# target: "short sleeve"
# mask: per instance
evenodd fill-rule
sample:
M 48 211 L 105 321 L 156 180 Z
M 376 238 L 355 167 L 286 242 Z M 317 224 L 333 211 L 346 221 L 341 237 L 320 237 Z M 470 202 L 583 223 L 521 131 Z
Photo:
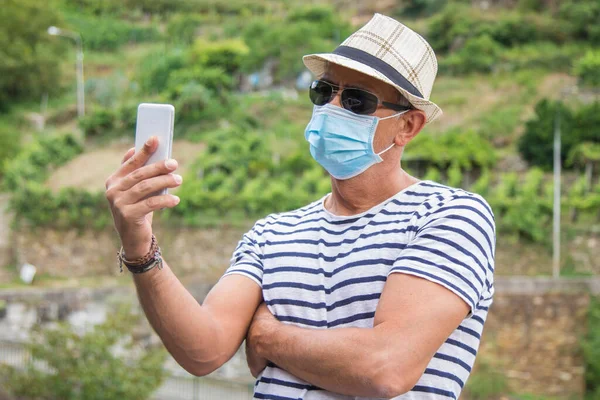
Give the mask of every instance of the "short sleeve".
M 463 299 L 471 307 L 467 319 L 474 313 L 478 303 L 488 293 L 492 293 L 495 245 L 495 223 L 491 208 L 481 196 L 464 192 L 464 195 L 454 195 L 444 202 L 436 209 L 424 214 L 416 225 L 417 231 L 391 267 L 390 273 L 404 273 L 420 277 L 442 285 Z
M 262 288 L 263 267 L 262 252 L 259 243 L 259 236 L 256 231 L 259 224 L 258 222 L 252 229 L 243 235 L 232 255 L 229 268 L 226 271 L 223 276 L 238 274 L 248 277 L 255 282 Z

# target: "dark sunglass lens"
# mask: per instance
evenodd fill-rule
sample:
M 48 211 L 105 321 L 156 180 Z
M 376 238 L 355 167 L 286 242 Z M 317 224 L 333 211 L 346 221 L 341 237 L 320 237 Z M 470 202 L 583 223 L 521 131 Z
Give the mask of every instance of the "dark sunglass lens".
M 320 106 L 327 104 L 331 99 L 333 91 L 332 86 L 325 82 L 321 81 L 314 81 L 311 85 L 309 91 L 309 95 L 311 100 L 315 105 Z
M 377 97 L 373 94 L 360 89 L 346 89 L 342 92 L 341 101 L 344 108 L 358 114 L 370 114 L 376 111 L 378 103 Z

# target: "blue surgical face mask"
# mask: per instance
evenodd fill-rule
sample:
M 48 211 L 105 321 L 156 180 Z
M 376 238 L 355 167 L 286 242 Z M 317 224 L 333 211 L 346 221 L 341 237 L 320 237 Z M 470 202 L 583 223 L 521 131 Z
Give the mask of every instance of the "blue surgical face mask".
M 373 147 L 373 140 L 379 121 L 398 116 L 405 113 L 405 111 L 383 118 L 366 115 L 358 115 L 348 110 L 329 104 L 322 106 L 314 106 L 312 117 L 305 130 L 305 138 L 310 144 L 310 151 L 313 158 L 335 178 L 339 180 L 344 180 L 357 176 L 373 165 L 383 161 L 380 155 L 392 148 L 394 143 L 379 153 L 375 153 Z

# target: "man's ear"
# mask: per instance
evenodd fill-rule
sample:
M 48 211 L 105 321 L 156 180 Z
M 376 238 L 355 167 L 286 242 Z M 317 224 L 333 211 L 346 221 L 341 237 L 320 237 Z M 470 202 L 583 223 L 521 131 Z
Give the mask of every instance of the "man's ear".
M 406 146 L 423 128 L 426 121 L 426 117 L 424 111 L 413 109 L 402 115 L 399 124 L 399 129 L 395 139 L 395 144 L 402 147 Z

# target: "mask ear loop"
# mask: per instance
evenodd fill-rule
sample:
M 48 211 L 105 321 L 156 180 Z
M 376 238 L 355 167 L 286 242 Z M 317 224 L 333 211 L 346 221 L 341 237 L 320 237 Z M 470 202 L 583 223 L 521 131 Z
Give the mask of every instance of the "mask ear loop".
M 383 120 L 391 118 L 398 116 L 400 116 L 405 113 L 409 111 L 410 110 L 406 110 L 386 117 L 380 118 L 379 119 L 379 120 Z M 375 154 L 378 156 L 380 156 L 392 148 L 397 144 L 393 143 L 391 145 L 382 151 L 378 153 Z

